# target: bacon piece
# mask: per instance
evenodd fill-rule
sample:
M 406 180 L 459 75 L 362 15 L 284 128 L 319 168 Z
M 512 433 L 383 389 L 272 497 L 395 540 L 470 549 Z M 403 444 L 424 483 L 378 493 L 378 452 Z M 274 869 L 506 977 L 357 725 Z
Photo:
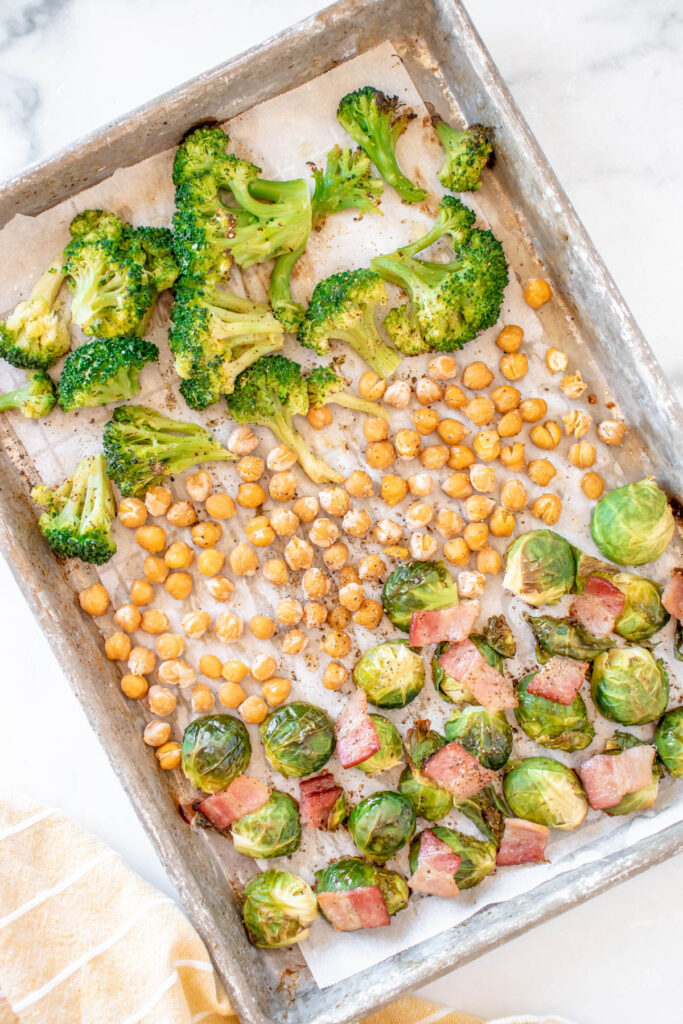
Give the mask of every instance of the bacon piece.
M 444 641 L 458 642 L 464 640 L 469 636 L 480 613 L 481 607 L 477 599 L 437 610 L 420 610 L 412 612 L 410 627 L 409 640 L 410 646 L 419 647 Z
M 260 810 L 270 798 L 270 789 L 257 779 L 246 775 L 242 775 L 233 780 L 225 790 L 207 797 L 197 805 L 198 810 L 206 817 L 217 830 L 222 831 L 227 829 L 236 821 L 248 814 Z
M 597 810 L 610 808 L 618 805 L 624 796 L 651 785 L 652 781 L 652 770 L 655 754 L 654 747 L 643 744 L 625 750 L 615 755 L 603 754 L 595 755 L 580 766 L 578 772 L 592 808 Z
M 327 829 L 331 812 L 337 800 L 343 793 L 342 787 L 338 785 L 330 772 L 326 772 L 314 777 L 300 781 L 300 817 L 303 824 L 313 829 Z
M 527 692 L 556 702 L 563 705 L 570 705 L 584 682 L 589 663 L 577 661 L 563 656 L 554 656 L 545 664 L 527 685 Z
M 439 786 L 453 795 L 456 800 L 463 800 L 472 797 L 497 777 L 497 773 L 481 765 L 479 761 L 457 742 L 453 741 L 444 746 L 427 760 L 422 769 L 423 773 Z
M 439 662 L 449 676 L 468 687 L 477 701 L 491 711 L 498 711 L 517 706 L 518 700 L 512 683 L 496 669 L 489 665 L 474 643 L 468 638 L 458 643 L 451 645 L 445 653 L 439 658 Z
M 527 863 L 544 862 L 549 833 L 549 828 L 543 825 L 516 818 L 506 818 L 503 836 L 496 860 L 497 866 L 517 865 Z
M 337 741 L 337 753 L 342 767 L 347 768 L 355 766 L 369 758 L 381 748 L 381 742 L 379 734 L 367 711 L 367 694 L 358 686 L 336 723 Z
M 617 620 L 624 611 L 626 600 L 624 594 L 609 580 L 596 576 L 588 576 L 585 582 L 583 594 L 575 599 L 569 610 L 570 616 L 592 635 L 598 638 L 604 638 L 614 631 Z
M 459 895 L 459 889 L 455 877 L 461 863 L 461 856 L 453 852 L 447 843 L 436 836 L 431 830 L 427 829 L 421 834 L 418 858 L 418 864 L 416 870 L 408 880 L 408 884 L 411 889 L 427 894 L 448 898 L 453 898 Z
M 375 928 L 390 925 L 390 918 L 384 897 L 379 886 L 373 885 L 342 892 L 322 892 L 317 895 L 318 902 L 326 917 L 337 931 L 352 931 L 364 928 Z
M 661 600 L 664 607 L 669 614 L 680 621 L 683 621 L 683 571 L 679 569 L 674 569 L 669 581 L 664 589 Z

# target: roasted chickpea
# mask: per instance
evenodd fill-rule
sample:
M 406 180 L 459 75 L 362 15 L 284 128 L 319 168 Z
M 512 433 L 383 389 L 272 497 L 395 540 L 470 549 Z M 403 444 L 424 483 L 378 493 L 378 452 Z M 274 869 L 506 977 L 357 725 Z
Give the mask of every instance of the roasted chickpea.
M 522 415 L 519 409 L 515 409 L 503 415 L 496 427 L 499 436 L 504 438 L 515 436 L 520 433 L 523 427 L 523 420 Z
M 316 599 L 322 598 L 328 593 L 330 586 L 330 580 L 326 573 L 316 567 L 310 567 L 304 574 L 302 581 L 302 586 L 308 597 Z
M 528 282 L 524 289 L 524 298 L 528 305 L 533 309 L 537 309 L 549 301 L 552 295 L 552 291 L 549 283 L 543 279 L 532 278 Z
M 258 439 L 252 430 L 248 425 L 242 425 L 234 429 L 229 436 L 227 447 L 229 451 L 236 455 L 246 455 L 253 451 L 258 445 Z
M 309 542 L 298 537 L 294 536 L 289 541 L 285 547 L 284 552 L 285 559 L 290 569 L 295 570 L 305 570 L 312 566 L 314 558 L 314 552 L 313 548 Z
M 250 673 L 253 678 L 260 682 L 264 682 L 274 676 L 277 668 L 277 662 L 273 656 L 261 653 L 257 655 L 252 662 L 250 669 Z
M 124 527 L 131 529 L 140 527 L 145 524 L 148 514 L 145 504 L 140 499 L 132 497 L 126 497 L 121 500 L 118 509 L 118 517 Z
M 262 505 L 266 499 L 266 494 L 263 488 L 259 484 L 253 483 L 242 483 L 238 486 L 236 500 L 237 504 L 244 508 L 255 509 Z
M 257 482 L 261 477 L 265 470 L 265 462 L 262 458 L 250 455 L 246 455 L 239 459 L 235 465 L 235 468 L 242 481 L 249 483 Z
M 347 546 L 343 541 L 339 541 L 323 551 L 323 559 L 328 569 L 333 572 L 341 569 L 345 564 L 348 558 L 349 551 Z
M 154 589 L 151 583 L 145 579 L 137 578 L 132 581 L 130 588 L 130 595 L 132 603 L 138 606 L 143 606 L 150 603 L 154 598 Z
M 307 602 L 304 606 L 304 615 L 303 620 L 305 625 L 309 628 L 319 627 L 323 625 L 327 619 L 327 608 L 321 602 Z
M 457 582 L 459 597 L 466 599 L 473 599 L 479 597 L 484 593 L 486 582 L 484 575 L 478 571 L 467 571 L 459 574 Z
M 340 587 L 339 592 L 339 603 L 344 607 L 351 611 L 357 611 L 361 605 L 365 596 L 363 586 L 359 583 L 351 581 Z
M 326 635 L 321 644 L 323 650 L 333 659 L 341 659 L 345 657 L 350 653 L 351 647 L 351 640 L 349 636 L 341 630 L 334 629 Z
M 296 500 L 292 506 L 292 510 L 302 523 L 307 524 L 313 521 L 319 513 L 320 509 L 319 503 L 317 498 L 313 496 L 305 496 Z
M 393 445 L 390 441 L 386 440 L 385 441 L 371 442 L 367 445 L 365 452 L 366 463 L 373 468 L 381 470 L 389 468 L 396 461 L 396 452 Z
M 291 682 L 286 679 L 278 677 L 272 677 L 261 686 L 261 695 L 270 707 L 275 707 L 281 704 L 288 698 L 291 687 Z
M 546 366 L 551 373 L 563 372 L 567 369 L 568 363 L 568 358 L 566 354 L 557 348 L 552 347 L 547 350 L 545 358 Z
M 254 576 L 258 568 L 258 558 L 256 552 L 245 542 L 239 542 L 230 552 L 228 556 L 229 566 L 236 577 Z
M 467 404 L 468 399 L 464 391 L 458 385 L 450 384 L 445 389 L 443 399 L 447 407 L 454 410 L 462 409 Z
M 406 498 L 408 491 L 408 486 L 406 481 L 401 477 L 396 474 L 389 474 L 383 475 L 380 488 L 380 495 L 383 501 L 391 507 L 395 506 Z
M 372 520 L 369 513 L 364 509 L 353 508 L 344 517 L 342 521 L 342 527 L 345 533 L 357 538 L 364 537 L 372 526 Z
M 156 751 L 156 757 L 162 770 L 175 770 L 180 766 L 182 758 L 182 751 L 181 746 L 178 742 L 172 741 L 161 745 Z
M 451 447 L 448 462 L 449 469 L 460 470 L 467 469 L 476 461 L 474 453 L 468 446 L 462 445 L 455 445 Z
M 197 546 L 203 548 L 213 548 L 221 538 L 223 532 L 222 527 L 219 522 L 214 522 L 209 520 L 200 522 L 192 526 L 190 532 L 193 543 Z
M 437 513 L 435 524 L 436 529 L 443 538 L 450 538 L 461 532 L 463 528 L 463 521 L 461 516 L 455 510 L 444 508 Z
M 501 414 L 506 414 L 518 408 L 521 400 L 521 395 L 519 390 L 510 385 L 501 385 L 493 390 L 491 394 L 491 399 L 497 412 Z
M 193 639 L 199 639 L 204 635 L 211 625 L 211 616 L 206 610 L 197 610 L 187 613 L 183 618 L 181 624 L 183 630 L 187 636 Z
M 145 525 L 138 528 L 135 535 L 136 541 L 139 546 L 150 553 L 159 553 L 166 547 L 166 534 L 162 527 L 155 525 Z
M 380 580 L 386 569 L 386 565 L 379 555 L 375 554 L 367 554 L 361 558 L 358 567 L 358 575 L 361 580 Z
M 196 680 L 196 674 L 194 668 L 187 662 L 179 658 L 166 661 L 159 665 L 157 672 L 158 677 L 163 684 L 171 686 L 176 686 L 183 688 L 194 684 Z
M 344 630 L 350 621 L 350 614 L 349 610 L 340 605 L 336 605 L 328 612 L 328 625 L 336 630 Z
M 188 527 L 193 525 L 197 520 L 197 515 L 193 505 L 188 501 L 177 501 L 170 505 L 166 514 L 167 520 L 173 525 L 177 527 Z
M 529 462 L 528 469 L 528 474 L 531 480 L 539 486 L 547 486 L 556 474 L 556 470 L 552 463 L 546 459 L 537 459 Z
M 122 606 L 118 609 L 114 615 L 114 623 L 127 633 L 135 632 L 139 627 L 143 615 L 135 604 L 130 603 Z
M 409 550 L 412 557 L 417 560 L 431 560 L 434 556 L 438 548 L 438 544 L 435 538 L 429 534 L 415 531 L 411 535 L 409 541 Z
M 529 436 L 532 442 L 538 447 L 545 450 L 552 450 L 557 447 L 561 439 L 561 429 L 555 421 L 549 420 L 542 424 L 537 424 L 531 428 Z
M 323 673 L 322 680 L 323 686 L 327 689 L 335 691 L 340 689 L 348 677 L 349 673 L 345 666 L 336 662 L 330 662 L 327 666 Z
M 164 583 L 165 590 L 176 600 L 184 600 L 192 593 L 193 587 L 193 580 L 191 574 L 184 572 L 171 572 Z
M 410 553 L 407 547 L 399 545 L 389 545 L 383 549 L 383 553 L 388 557 L 398 560 L 406 560 Z
M 310 640 L 303 630 L 296 628 L 288 631 L 283 637 L 282 642 L 282 650 L 284 654 L 290 655 L 302 653 L 310 644 Z
M 172 496 L 170 490 L 162 485 L 151 487 L 145 494 L 145 506 L 150 516 L 160 516 L 166 514 L 172 502 Z
M 369 370 L 363 373 L 360 378 L 358 384 L 358 388 L 359 394 L 363 399 L 371 401 L 379 401 L 384 395 L 387 387 L 386 381 L 373 371 Z
M 541 398 L 524 399 L 520 404 L 519 409 L 523 420 L 527 423 L 535 423 L 541 420 L 547 413 L 547 403 Z
M 351 582 L 358 583 L 362 582 L 355 566 L 351 565 L 345 565 L 340 571 L 338 577 L 338 584 L 340 588 Z
M 239 639 L 242 635 L 244 627 L 242 618 L 237 614 L 230 612 L 221 612 L 216 616 L 214 631 L 216 636 L 221 643 L 230 644 Z
M 414 529 L 422 528 L 428 525 L 432 520 L 434 516 L 434 510 L 433 506 L 425 502 L 414 502 L 408 508 L 405 513 L 406 521 L 409 528 Z
M 283 472 L 292 469 L 296 464 L 297 458 L 294 452 L 285 444 L 279 444 L 272 449 L 268 454 L 266 460 L 266 464 L 269 469 L 274 472 Z
M 267 581 L 276 586 L 282 586 L 286 585 L 289 579 L 289 572 L 286 564 L 281 558 L 274 558 L 266 561 L 263 566 L 263 576 Z
M 501 330 L 496 339 L 496 345 L 505 353 L 510 353 L 517 352 L 521 347 L 524 337 L 524 332 L 522 328 L 516 325 L 507 325 Z
M 454 357 L 447 355 L 441 355 L 434 358 L 430 363 L 428 367 L 428 374 L 435 380 L 440 381 L 444 381 L 452 379 L 457 375 L 457 364 Z
M 593 420 L 589 414 L 582 410 L 576 409 L 572 409 L 562 417 L 565 434 L 568 436 L 574 436 L 577 440 L 585 435 L 589 430 L 592 424 Z
M 472 551 L 480 551 L 488 543 L 489 529 L 486 523 L 480 522 L 474 522 L 466 525 L 463 532 L 463 538 L 468 547 Z
M 311 406 L 308 411 L 307 416 L 308 421 L 311 427 L 316 430 L 321 430 L 332 424 L 333 420 L 332 412 L 327 405 L 316 407 Z
M 509 511 L 501 507 L 497 507 L 493 512 L 489 520 L 489 528 L 491 535 L 498 537 L 509 537 L 512 533 L 514 529 L 515 523 L 514 515 Z
M 128 635 L 124 632 L 118 631 L 108 637 L 105 642 L 105 651 L 106 657 L 110 660 L 126 660 L 129 656 L 131 652 L 132 644 Z
M 168 617 L 162 609 L 146 609 L 142 612 L 140 626 L 142 631 L 152 635 L 160 635 L 169 629 L 169 622 Z
M 272 500 L 280 502 L 286 502 L 294 499 L 297 491 L 297 482 L 295 474 L 290 471 L 282 471 L 274 473 L 269 482 L 269 494 Z
M 468 432 L 467 428 L 458 420 L 451 418 L 442 418 L 437 425 L 437 432 L 442 440 L 449 445 L 453 445 L 458 444 L 463 441 Z
M 468 564 L 471 554 L 469 547 L 463 538 L 459 537 L 455 537 L 446 541 L 443 551 L 446 560 L 457 566 L 463 566 Z
M 199 666 L 200 672 L 209 678 L 214 679 L 218 679 L 221 675 L 222 669 L 222 665 L 219 659 L 214 655 L 203 655 L 199 661 Z
M 368 474 L 361 470 L 356 470 L 345 480 L 344 485 L 349 495 L 356 498 L 371 497 L 374 493 L 374 488 L 372 480 Z
M 220 686 L 218 693 L 218 699 L 221 705 L 229 709 L 235 709 L 246 700 L 246 693 L 242 686 L 235 682 L 229 681 Z
M 341 517 L 347 512 L 350 506 L 350 497 L 346 490 L 340 487 L 322 489 L 319 493 L 319 500 L 322 510 L 335 517 Z
M 192 711 L 199 714 L 209 712 L 215 707 L 215 699 L 214 695 L 208 686 L 200 683 L 195 685 L 192 690 L 191 699 Z
M 473 448 L 478 457 L 483 461 L 492 461 L 499 457 L 501 450 L 500 438 L 496 430 L 483 430 L 478 432 L 473 441 Z
M 234 592 L 235 586 L 232 580 L 223 576 L 217 576 L 209 580 L 208 585 L 208 589 L 211 596 L 214 600 L 221 603 L 230 600 Z
M 499 553 L 492 547 L 488 545 L 478 551 L 476 557 L 476 562 L 477 570 L 483 574 L 495 574 L 500 571 L 502 562 Z
M 148 699 L 150 710 L 155 714 L 161 717 L 166 717 L 175 711 L 177 704 L 177 699 L 174 693 L 170 690 L 158 685 L 153 685 L 149 690 Z
M 223 665 L 221 674 L 226 681 L 235 683 L 239 683 L 249 674 L 249 670 L 245 663 L 240 660 L 235 659 L 226 661 Z
M 386 518 L 379 521 L 374 528 L 373 534 L 377 542 L 384 545 L 394 545 L 401 539 L 403 532 L 402 528 L 398 523 Z
M 249 626 L 251 633 L 258 639 L 269 639 L 276 633 L 277 629 L 276 623 L 270 617 L 261 614 L 257 614 L 250 619 Z
M 212 483 L 209 475 L 205 470 L 201 470 L 187 477 L 185 481 L 185 488 L 189 499 L 201 503 L 205 502 L 212 492 Z
M 437 382 L 427 377 L 422 377 L 417 383 L 415 387 L 415 394 L 418 401 L 421 405 L 427 406 L 442 399 L 443 393 L 442 389 Z
M 85 612 L 93 617 L 97 617 L 106 613 L 109 607 L 110 601 L 108 593 L 101 583 L 96 583 L 86 588 L 79 593 L 79 602 L 81 607 Z
M 469 480 L 475 490 L 481 493 L 490 493 L 494 491 L 496 487 L 496 478 L 495 471 L 492 467 L 479 464 L 474 464 L 469 471 Z
M 383 608 L 381 602 L 371 599 L 364 599 L 359 608 L 353 615 L 353 620 L 355 624 L 369 630 L 373 630 L 377 628 L 381 621 L 383 613 Z
M 383 417 L 372 417 L 368 416 L 364 418 L 363 433 L 366 440 L 370 442 L 382 441 L 388 438 L 389 424 Z
M 233 498 L 228 494 L 224 492 L 219 492 L 209 496 L 206 501 L 206 510 L 213 519 L 220 520 L 225 520 L 233 517 L 236 513 L 236 507 Z
M 160 747 L 168 742 L 171 734 L 171 727 L 169 723 L 156 720 L 147 723 L 143 732 L 143 739 L 146 744 L 153 747 Z
M 388 386 L 383 397 L 384 403 L 396 409 L 404 409 L 408 406 L 411 395 L 411 388 L 407 381 L 395 381 Z
M 296 531 L 300 522 L 299 517 L 289 509 L 285 508 L 275 508 L 270 515 L 270 525 L 277 535 L 291 537 Z
M 577 468 L 586 469 L 594 465 L 596 458 L 596 451 L 594 446 L 588 441 L 581 441 L 571 445 L 568 457 L 571 464 Z
M 147 675 L 154 671 L 156 660 L 156 656 L 155 651 L 140 645 L 131 648 L 128 658 L 128 666 L 130 674 L 139 675 Z
M 417 431 L 409 429 L 401 429 L 397 433 L 394 439 L 395 449 L 401 459 L 412 459 L 418 455 L 422 444 L 421 436 Z
M 513 472 L 520 472 L 526 464 L 525 451 L 524 443 L 518 442 L 514 442 L 513 446 L 502 446 L 500 454 L 500 459 L 504 466 Z
M 291 598 L 287 598 L 278 602 L 275 609 L 275 615 L 278 623 L 291 626 L 299 624 L 303 616 L 303 608 L 301 604 L 298 600 Z
M 188 544 L 183 541 L 176 541 L 171 544 L 164 554 L 164 560 L 167 566 L 172 569 L 187 569 L 192 565 L 195 559 L 195 554 L 192 548 Z
M 273 543 L 275 539 L 275 532 L 270 522 L 266 516 L 256 516 L 245 526 L 245 532 L 247 540 L 255 547 L 266 547 Z
M 596 500 L 601 497 L 604 489 L 604 479 L 597 473 L 591 472 L 586 474 L 582 477 L 581 484 L 582 490 L 587 497 L 592 500 Z
M 478 426 L 483 426 L 492 422 L 495 417 L 495 407 L 493 401 L 488 397 L 479 395 L 469 401 L 463 410 L 464 413 L 472 423 Z
M 408 489 L 410 494 L 416 497 L 425 497 L 432 493 L 434 486 L 434 479 L 427 471 L 422 473 L 414 474 L 407 478 Z
M 265 718 L 268 712 L 267 706 L 262 697 L 255 695 L 251 695 L 239 706 L 238 711 L 244 722 L 248 724 L 260 724 Z
M 411 417 L 414 427 L 420 435 L 426 436 L 435 431 L 439 421 L 438 413 L 434 409 L 428 408 L 424 408 L 414 411 Z
M 464 386 L 471 390 L 480 390 L 488 387 L 493 380 L 494 374 L 486 364 L 482 361 L 475 361 L 464 368 L 462 376 L 462 382 Z
M 500 361 L 500 371 L 505 378 L 511 381 L 519 381 L 527 374 L 529 366 L 527 356 L 522 352 L 504 354 Z
M 495 502 L 490 498 L 482 494 L 477 494 L 466 499 L 463 504 L 465 515 L 469 522 L 482 522 L 487 519 L 495 506 Z
M 169 569 L 163 558 L 153 555 L 148 555 L 143 562 L 143 571 L 147 579 L 153 583 L 163 583 L 169 573 Z
M 587 388 L 587 384 L 583 381 L 581 371 L 577 371 L 573 374 L 569 374 L 564 377 L 560 384 L 560 388 L 568 398 L 574 400 L 579 398 Z
M 183 636 L 177 633 L 166 632 L 158 636 L 155 646 L 159 657 L 164 661 L 168 661 L 180 658 L 186 648 L 186 642 Z
M 538 497 L 531 507 L 531 512 L 534 517 L 542 520 L 546 525 L 551 526 L 556 524 L 559 520 L 562 508 L 562 502 L 558 495 L 547 493 Z
M 503 509 L 510 512 L 514 512 L 519 511 L 526 506 L 528 498 L 526 490 L 523 484 L 517 479 L 513 478 L 506 481 L 501 489 L 500 500 Z
M 216 575 L 224 568 L 226 557 L 224 553 L 214 548 L 201 551 L 197 560 L 197 568 L 200 574 L 207 577 L 211 577 Z
M 618 445 L 622 442 L 626 432 L 626 424 L 622 421 L 611 419 L 607 419 L 600 422 L 597 427 L 597 433 L 600 440 L 609 445 Z

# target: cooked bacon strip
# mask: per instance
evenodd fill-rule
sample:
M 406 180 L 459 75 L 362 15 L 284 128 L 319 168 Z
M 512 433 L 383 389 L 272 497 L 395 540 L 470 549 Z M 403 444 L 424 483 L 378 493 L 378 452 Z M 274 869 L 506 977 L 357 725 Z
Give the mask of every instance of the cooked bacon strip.
M 452 851 L 448 844 L 436 836 L 431 830 L 427 829 L 421 834 L 418 858 L 418 864 L 416 870 L 408 880 L 408 884 L 411 889 L 427 894 L 448 898 L 459 896 L 459 890 L 455 877 L 461 863 L 461 857 Z
M 554 656 L 545 664 L 527 685 L 527 692 L 556 702 L 563 705 L 570 705 L 584 682 L 589 663 L 577 661 L 563 656 Z
M 667 612 L 679 621 L 683 621 L 683 570 L 679 569 L 674 569 L 670 579 L 663 591 L 662 598 L 662 603 Z
M 313 829 L 327 829 L 331 812 L 337 800 L 343 793 L 342 787 L 338 785 L 331 773 L 326 772 L 314 777 L 300 781 L 300 817 L 303 824 Z
M 352 931 L 364 928 L 374 928 L 390 925 L 390 918 L 384 897 L 379 886 L 373 885 L 342 892 L 324 892 L 317 895 L 318 902 L 326 917 L 337 931 Z
M 420 610 L 412 612 L 410 627 L 409 640 L 410 646 L 419 647 L 444 641 L 458 642 L 468 638 L 480 613 L 481 607 L 477 599 L 437 610 Z
M 585 582 L 583 594 L 575 599 L 569 610 L 570 617 L 582 626 L 588 633 L 598 638 L 604 638 L 614 631 L 617 620 L 624 611 L 626 600 L 624 594 L 610 581 L 597 576 L 588 576 Z
M 439 659 L 439 662 L 448 675 L 469 688 L 476 700 L 490 711 L 498 711 L 515 707 L 518 701 L 513 684 L 495 668 L 489 665 L 474 643 L 469 638 L 452 645 Z
M 366 760 L 379 750 L 381 746 L 380 736 L 367 711 L 367 694 L 358 686 L 336 723 L 337 741 L 337 753 L 342 767 L 347 768 L 352 767 Z
M 652 784 L 652 770 L 655 754 L 654 747 L 642 744 L 613 755 L 603 754 L 595 755 L 580 766 L 578 771 L 591 807 L 596 810 L 610 808 L 618 805 L 625 796 Z
M 457 742 L 453 741 L 444 746 L 427 760 L 422 770 L 432 781 L 453 795 L 456 800 L 463 800 L 472 797 L 487 785 L 497 778 L 497 773 L 481 765 L 479 761 Z
M 257 779 L 246 775 L 242 775 L 233 780 L 226 790 L 211 795 L 203 799 L 197 806 L 198 810 L 206 817 L 217 830 L 222 831 L 227 829 L 236 821 L 248 814 L 260 810 L 270 798 L 270 789 Z
M 507 817 L 503 836 L 496 860 L 496 865 L 503 866 L 542 862 L 546 859 L 545 854 L 550 830 L 546 826 L 521 819 Z

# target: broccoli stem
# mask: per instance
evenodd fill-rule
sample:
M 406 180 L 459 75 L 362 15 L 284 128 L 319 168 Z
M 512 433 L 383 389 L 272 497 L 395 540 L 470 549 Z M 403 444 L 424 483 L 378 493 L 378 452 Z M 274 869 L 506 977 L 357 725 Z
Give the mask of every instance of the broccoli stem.
M 362 322 L 356 327 L 346 330 L 335 330 L 333 337 L 347 342 L 362 359 L 383 378 L 388 378 L 395 372 L 402 360 L 402 356 L 383 342 L 375 324 L 368 317 L 364 317 Z
M 311 452 L 303 439 L 284 412 L 280 411 L 274 413 L 273 417 L 268 419 L 268 426 L 281 442 L 289 447 L 295 454 L 300 465 L 312 481 L 317 484 L 332 483 L 341 483 L 344 478 Z
M 332 395 L 328 398 L 324 404 L 336 404 L 342 407 L 361 412 L 369 416 L 376 417 L 380 417 L 390 422 L 390 417 L 388 413 L 380 404 L 373 401 L 365 400 L 347 392 L 339 392 Z
M 116 513 L 116 507 L 110 483 L 105 471 L 106 463 L 103 455 L 98 455 L 89 462 L 85 496 L 81 518 L 81 531 L 85 533 L 91 530 L 100 529 L 108 530 L 110 522 Z
M 52 309 L 65 278 L 62 268 L 62 263 L 61 259 L 52 264 L 40 277 L 34 286 L 30 295 L 30 299 L 43 298 Z
M 232 356 L 229 366 L 230 377 L 233 382 L 241 372 L 263 357 L 279 351 L 281 347 L 281 341 L 280 337 L 272 334 L 252 344 L 238 345 Z
M 276 258 L 273 268 L 269 285 L 269 297 L 273 307 L 286 330 L 292 333 L 297 332 L 305 316 L 305 308 L 294 300 L 291 294 L 291 274 L 294 267 L 305 250 L 308 240 L 308 235 L 301 245 L 291 252 L 282 254 Z
M 30 383 L 19 388 L 0 396 L 0 412 L 3 412 L 14 409 L 21 408 L 28 397 L 30 393 Z

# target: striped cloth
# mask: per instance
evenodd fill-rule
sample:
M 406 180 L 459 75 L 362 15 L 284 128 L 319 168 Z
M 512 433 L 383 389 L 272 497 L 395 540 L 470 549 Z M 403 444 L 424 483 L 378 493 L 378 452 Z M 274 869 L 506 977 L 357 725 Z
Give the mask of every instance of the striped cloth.
M 134 875 L 114 852 L 58 812 L 22 797 L 0 793 L 0 1024 L 200 1024 L 239 1024 L 201 941 L 174 902 Z M 365 1024 L 481 1024 L 479 1019 L 409 996 L 367 1018 Z

